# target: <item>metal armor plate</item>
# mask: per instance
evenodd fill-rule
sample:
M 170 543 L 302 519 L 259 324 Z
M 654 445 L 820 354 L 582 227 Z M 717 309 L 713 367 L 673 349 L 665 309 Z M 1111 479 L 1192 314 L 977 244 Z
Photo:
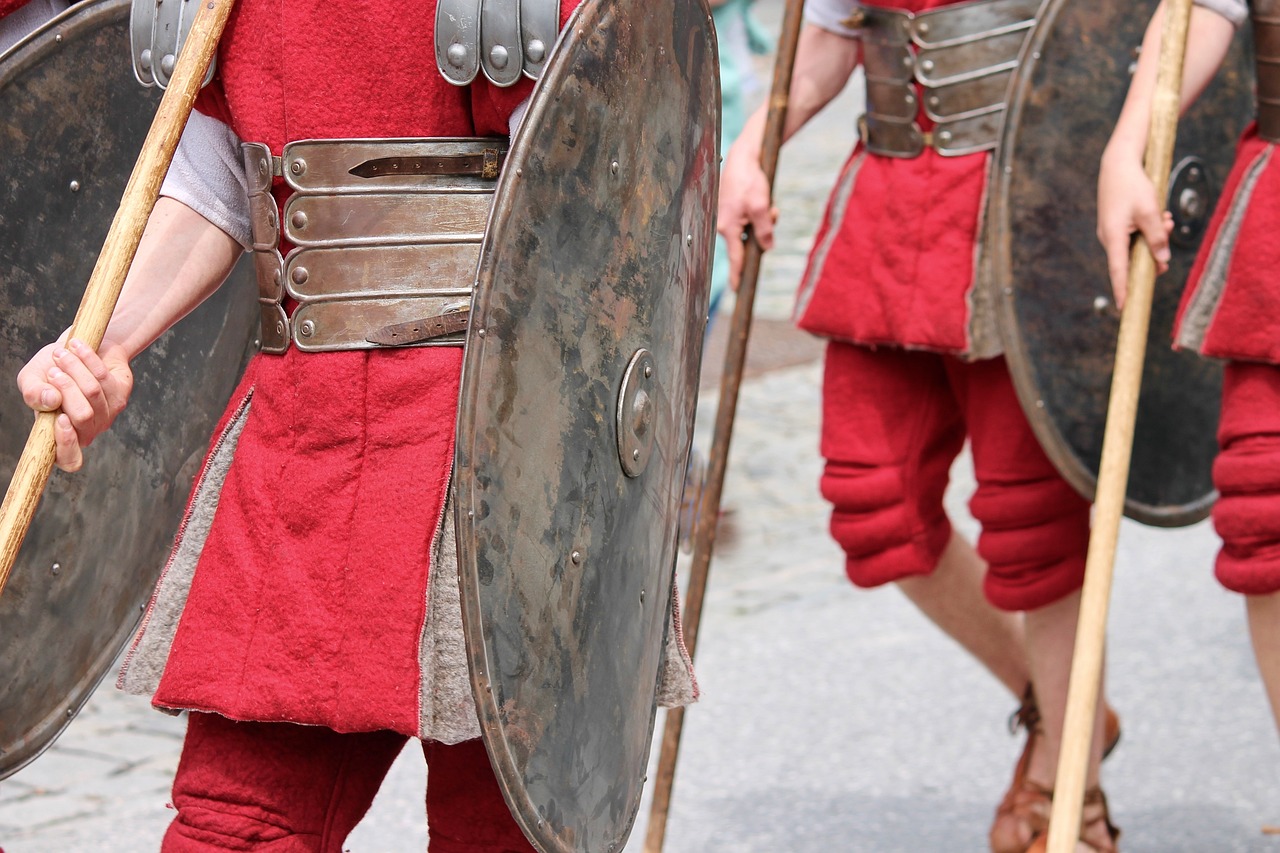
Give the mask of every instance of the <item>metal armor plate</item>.
M 487 747 L 507 801 L 526 834 L 545 853 L 610 853 L 621 848 L 634 822 L 645 775 L 673 581 L 681 493 L 690 442 L 708 297 L 718 165 L 718 72 L 714 32 L 705 0 L 586 0 L 565 27 L 506 161 L 482 252 L 464 364 L 455 466 L 460 571 L 473 686 Z
M 256 291 L 251 268 L 242 264 L 222 291 L 134 362 L 136 386 L 129 408 L 91 448 L 82 473 L 53 475 L 0 603 L 0 777 L 9 775 L 45 750 L 85 702 L 122 649 L 141 614 L 182 516 L 188 491 L 215 423 L 236 381 L 256 328 Z M 126 52 L 129 0 L 88 0 L 73 7 L 0 56 L 0 314 L 0 482 L 8 483 L 31 427 L 32 416 L 18 393 L 13 379 L 28 357 L 70 324 L 158 102 L 159 92 L 138 87 Z
M 993 285 L 998 288 L 1006 355 L 1024 410 L 1048 455 L 1077 490 L 1091 498 L 1096 484 L 1119 321 L 1111 293 L 1105 256 L 1096 238 L 1096 188 L 1101 154 L 1123 103 L 1137 51 L 1156 2 L 1102 4 L 1080 0 L 1052 0 L 1031 38 L 1022 69 L 1012 82 L 1011 101 L 993 175 L 987 234 Z M 1170 335 L 1179 301 L 1219 191 L 1229 172 L 1237 139 L 1252 114 L 1252 69 L 1245 52 L 1246 37 L 1239 37 L 1216 80 L 1180 122 L 1168 206 L 1176 218 L 1170 270 L 1157 281 L 1125 514 L 1141 522 L 1162 526 L 1188 525 L 1206 516 L 1216 496 L 1211 481 L 1221 384 L 1221 367 L 1189 352 L 1173 352 Z

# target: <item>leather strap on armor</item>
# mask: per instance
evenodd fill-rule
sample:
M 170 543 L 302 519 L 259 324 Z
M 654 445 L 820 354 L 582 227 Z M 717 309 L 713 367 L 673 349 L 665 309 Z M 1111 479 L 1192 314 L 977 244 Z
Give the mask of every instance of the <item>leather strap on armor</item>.
M 523 76 L 536 79 L 541 75 L 548 55 L 558 36 L 560 17 L 560 0 L 438 0 L 435 27 L 435 48 L 438 68 L 447 81 L 459 86 L 471 83 L 482 69 L 486 78 L 498 86 L 511 86 Z
M 274 157 L 265 145 L 247 142 L 243 147 L 250 192 L 253 249 L 259 284 L 263 352 L 283 353 L 292 342 L 302 351 L 325 351 L 409 345 L 460 345 L 483 239 L 506 141 L 499 138 L 477 139 L 309 140 L 286 144 L 281 157 Z M 283 223 L 271 190 L 274 177 L 282 177 L 293 192 L 285 204 Z M 283 306 L 286 295 L 298 303 L 291 317 Z M 281 252 L 282 238 L 294 247 L 285 257 Z
M 958 156 L 995 148 L 1007 100 L 1007 91 L 1025 41 L 1047 0 L 975 0 L 918 14 L 869 6 L 859 6 L 846 23 L 862 31 L 867 89 L 867 111 L 858 124 L 865 147 L 874 154 L 907 158 L 920 156 L 927 147 L 944 156 Z M 935 123 L 932 130 L 925 132 L 917 121 L 921 110 Z
M 1258 131 L 1262 138 L 1273 143 L 1280 143 L 1280 0 L 1254 0 L 1250 5 L 1250 10 L 1254 41 L 1257 87 Z

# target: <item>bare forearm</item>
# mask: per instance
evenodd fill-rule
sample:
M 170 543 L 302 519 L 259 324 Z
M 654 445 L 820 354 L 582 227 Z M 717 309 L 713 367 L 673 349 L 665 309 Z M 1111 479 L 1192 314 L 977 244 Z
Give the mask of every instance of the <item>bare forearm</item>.
M 1155 13 L 1147 30 L 1129 92 L 1108 147 L 1109 156 L 1143 157 L 1148 134 L 1152 101 L 1158 67 L 1165 8 L 1163 2 Z M 1183 76 L 1181 103 L 1184 110 L 1203 92 L 1221 65 L 1229 49 L 1235 33 L 1233 23 L 1206 8 L 1194 7 L 1192 13 Z
M 105 337 L 124 348 L 130 360 L 198 305 L 221 284 L 241 254 L 241 247 L 231 237 L 185 205 L 165 196 L 156 204 Z
M 790 90 L 786 123 L 784 127 L 783 140 L 789 139 L 843 90 L 860 59 L 860 46 L 857 41 L 809 24 L 801 31 Z M 738 155 L 758 162 L 769 107 L 766 102 L 752 114 L 734 146 Z

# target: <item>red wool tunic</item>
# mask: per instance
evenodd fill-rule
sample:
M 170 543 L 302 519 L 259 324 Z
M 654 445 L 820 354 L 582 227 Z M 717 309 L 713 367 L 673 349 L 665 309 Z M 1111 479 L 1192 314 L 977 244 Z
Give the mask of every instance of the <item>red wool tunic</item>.
M 797 297 L 796 318 L 799 327 L 821 336 L 866 345 L 888 344 L 955 354 L 970 354 L 974 347 L 970 301 L 975 282 L 990 152 L 945 158 L 929 148 L 920 157 L 905 159 L 869 154 L 859 142 L 845 166 L 831 196 Z M 955 4 L 954 0 L 909 0 L 866 5 L 917 12 Z M 922 109 L 916 118 L 923 131 L 934 126 Z
M 425 614 L 431 547 L 442 519 L 452 456 L 462 349 L 436 348 L 303 354 L 292 347 L 287 354 L 255 357 L 218 434 L 249 406 L 154 700 L 157 706 L 215 712 L 231 719 L 323 725 L 342 732 L 388 729 L 414 736 L 419 735 L 419 654 Z M 227 122 L 243 141 L 265 142 L 278 155 L 285 143 L 299 139 L 507 135 L 509 114 L 532 91 L 529 80 L 503 90 L 482 81 L 461 89 L 446 82 L 436 68 L 433 35 L 436 0 L 410 5 L 386 0 L 239 0 L 220 45 L 218 78 L 203 92 L 197 108 Z M 577 3 L 562 0 L 565 18 Z M 277 200 L 288 195 L 277 178 Z
M 1280 263 L 1280 175 L 1280 157 L 1276 156 L 1276 145 L 1259 138 L 1256 125 L 1248 127 L 1239 144 L 1236 159 L 1185 290 L 1174 335 L 1176 345 L 1211 357 L 1280 364 L 1280 282 L 1275 275 Z

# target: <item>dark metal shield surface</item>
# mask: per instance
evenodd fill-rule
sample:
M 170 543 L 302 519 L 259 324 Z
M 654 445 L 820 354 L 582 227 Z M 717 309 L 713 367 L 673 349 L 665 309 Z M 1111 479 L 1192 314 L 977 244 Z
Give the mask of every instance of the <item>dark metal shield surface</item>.
M 689 448 L 708 295 L 718 163 L 718 73 L 714 33 L 704 0 L 586 0 L 567 24 L 504 167 L 482 256 L 464 368 L 456 463 L 460 569 L 473 685 L 492 762 L 514 815 L 540 850 L 604 853 L 621 849 L 633 823 L 644 781 L 674 570 L 679 504 Z
M 988 228 L 990 258 L 1002 305 L 1002 327 L 1009 364 L 1022 404 L 1047 454 L 1077 490 L 1092 498 L 1096 483 L 1119 320 L 1112 300 L 1104 254 L 1096 238 L 1096 189 L 1100 158 L 1128 90 L 1131 67 L 1156 1 L 1114 4 L 1075 0 L 1053 0 L 1030 40 L 1024 66 L 1012 84 L 1011 103 L 994 170 Z M 1252 115 L 1252 69 L 1245 38 L 1240 37 L 1214 83 L 1180 121 L 1170 208 L 1177 218 L 1170 270 L 1157 283 L 1126 505 L 1129 517 L 1156 526 L 1183 526 L 1205 517 L 1215 498 L 1211 480 L 1221 383 L 1221 367 L 1187 352 L 1172 352 L 1170 335 L 1179 300 L 1218 192 L 1225 182 L 1240 132 Z
M 243 264 L 221 292 L 133 363 L 136 386 L 128 410 L 87 452 L 85 469 L 76 475 L 54 473 L 0 603 L 0 777 L 10 775 L 47 747 L 88 698 L 122 648 L 142 612 L 183 513 L 188 490 L 220 411 L 234 386 L 255 329 L 256 301 L 251 269 Z M 68 10 L 0 57 L 0 483 L 7 486 L 33 421 L 15 387 L 14 376 L 31 355 L 70 324 L 158 102 L 158 92 L 141 89 L 133 78 L 128 56 L 128 0 L 89 0 Z

